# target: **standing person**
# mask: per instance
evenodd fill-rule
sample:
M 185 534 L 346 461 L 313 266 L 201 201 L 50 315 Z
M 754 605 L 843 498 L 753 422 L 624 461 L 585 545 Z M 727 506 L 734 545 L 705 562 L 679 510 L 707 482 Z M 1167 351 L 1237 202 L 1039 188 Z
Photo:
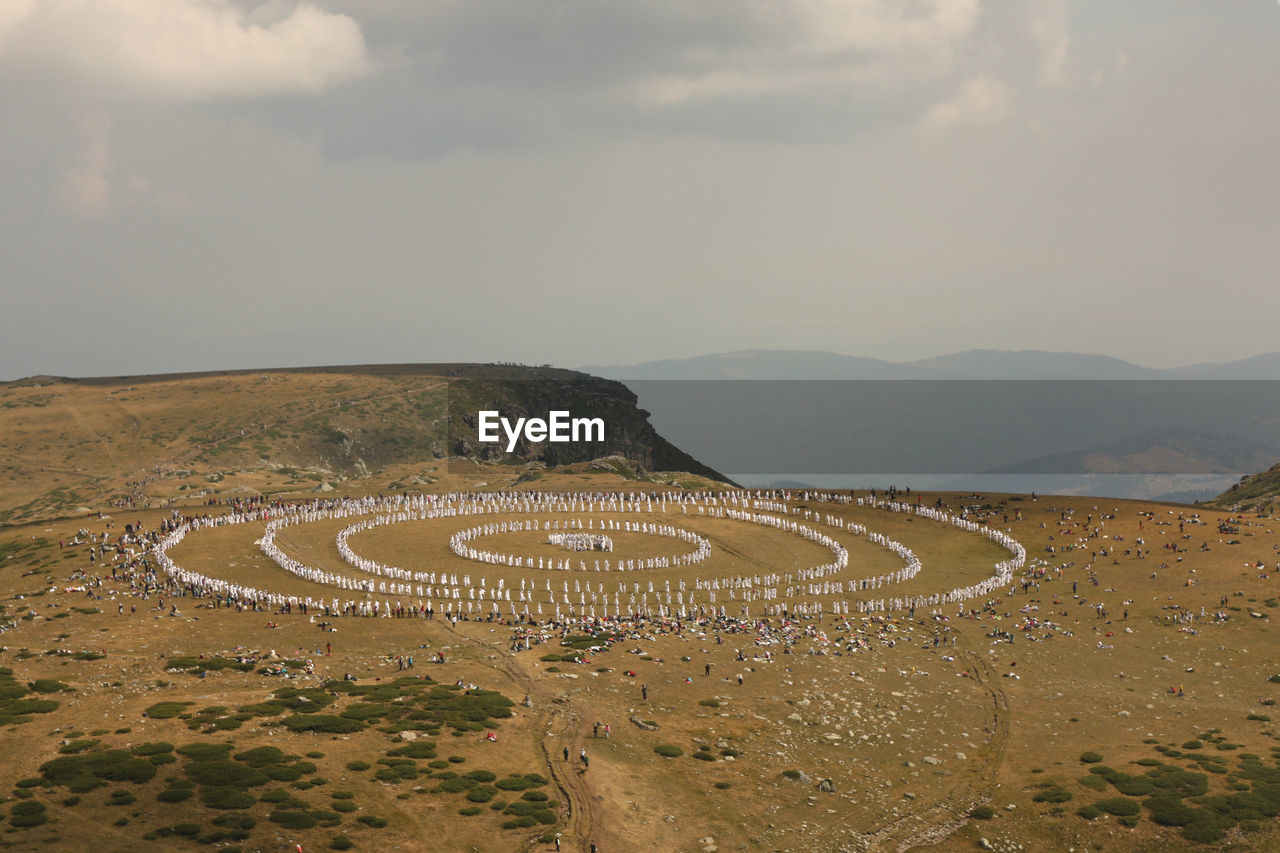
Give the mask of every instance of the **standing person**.
M 585 771 L 589 766 L 589 760 L 585 748 L 582 748 L 579 753 L 579 757 Z
M 642 701 L 647 701 L 648 686 L 642 684 L 641 690 L 642 692 Z
M 599 736 L 600 722 L 593 723 L 593 738 L 598 738 Z
M 610 739 L 611 729 L 610 724 L 606 723 L 604 726 L 604 731 L 606 740 Z
M 570 757 L 570 750 L 568 746 L 565 746 L 563 750 L 563 756 L 566 763 Z

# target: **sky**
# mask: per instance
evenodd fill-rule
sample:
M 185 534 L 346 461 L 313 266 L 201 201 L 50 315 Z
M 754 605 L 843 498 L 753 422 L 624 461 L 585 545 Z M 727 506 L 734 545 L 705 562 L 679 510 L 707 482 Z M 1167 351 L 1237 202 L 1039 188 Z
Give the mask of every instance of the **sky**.
M 746 349 L 814 349 L 903 361 L 972 348 L 1094 352 L 1157 367 L 1240 358 L 1274 350 L 1280 302 L 1276 201 L 1280 196 L 1280 6 L 1270 0 L 1101 0 L 598 0 L 0 0 L 0 380 L 36 374 L 83 376 L 257 367 L 436 361 L 614 364 Z

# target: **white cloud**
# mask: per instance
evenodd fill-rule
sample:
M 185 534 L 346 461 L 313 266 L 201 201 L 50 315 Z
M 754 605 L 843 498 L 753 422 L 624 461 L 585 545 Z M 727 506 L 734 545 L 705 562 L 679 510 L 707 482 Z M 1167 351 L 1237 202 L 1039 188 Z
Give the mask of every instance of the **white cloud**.
M 359 25 L 350 17 L 327 12 L 303 1 L 265 23 L 228 0 L 42 0 L 35 2 L 4 0 L 0 7 L 0 74 L 28 81 L 55 81 L 108 98 L 128 96 L 181 100 L 199 100 L 319 92 L 368 72 L 372 66 Z
M 750 96 L 822 87 L 841 87 L 880 91 L 888 85 L 944 73 L 956 48 L 972 37 L 981 17 L 978 0 L 934 0 L 912 5 L 882 0 L 762 0 L 704 4 L 703 13 L 710 20 L 733 22 L 733 26 L 707 28 L 718 37 L 685 45 L 683 66 L 642 77 L 633 88 L 641 102 L 659 106 L 723 96 Z
M 3 47 L 6 37 L 29 17 L 34 6 L 36 0 L 5 0 L 0 6 L 0 47 Z
M 1028 7 L 1028 12 L 1032 17 L 1029 28 L 1031 39 L 1038 52 L 1038 81 L 1046 85 L 1060 85 L 1065 82 L 1070 44 L 1070 22 L 1066 4 L 1060 0 L 1043 0 Z
M 1009 89 L 999 81 L 989 76 L 980 76 L 967 81 L 953 97 L 932 107 L 925 116 L 926 123 L 935 127 L 945 128 L 955 125 L 981 123 L 999 120 L 1006 112 L 1010 98 Z

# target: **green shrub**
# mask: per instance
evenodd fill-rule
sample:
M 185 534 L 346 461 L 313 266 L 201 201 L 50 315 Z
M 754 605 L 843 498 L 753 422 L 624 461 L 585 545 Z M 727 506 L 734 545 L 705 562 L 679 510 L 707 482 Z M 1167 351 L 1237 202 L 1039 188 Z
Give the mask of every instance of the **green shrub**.
M 1037 802 L 1056 803 L 1063 803 L 1071 800 L 1073 796 L 1070 792 L 1060 787 L 1053 787 L 1048 789 L 1041 791 L 1033 797 L 1033 801 Z
M 185 768 L 185 773 L 193 781 L 202 786 L 229 787 L 245 789 L 266 783 L 268 779 L 267 775 L 256 769 L 226 759 L 213 761 L 191 762 Z
M 110 805 L 123 806 L 130 805 L 137 802 L 137 798 L 130 792 L 123 790 L 112 792 Z
M 1113 783 L 1120 793 L 1131 796 L 1144 796 L 1151 793 L 1155 786 L 1154 781 L 1148 776 L 1124 776 Z
M 1087 805 L 1077 809 L 1076 814 L 1081 817 L 1087 820 L 1094 820 L 1102 815 L 1102 811 L 1094 806 L 1090 805 Z
M 36 693 L 47 694 L 60 692 L 70 690 L 69 685 L 55 679 L 38 679 L 28 684 L 29 688 Z
M 1150 812 L 1151 819 L 1154 823 L 1164 826 L 1185 826 L 1197 817 L 1198 810 L 1183 804 L 1181 800 L 1156 800 L 1148 799 L 1145 804 Z
M 670 744 L 658 744 L 652 749 L 655 753 L 661 756 L 671 758 L 678 757 L 683 755 L 683 749 L 678 746 Z
M 1196 817 L 1182 829 L 1182 835 L 1189 840 L 1201 843 L 1210 843 L 1218 841 L 1224 837 L 1231 824 L 1223 822 L 1204 810 L 1200 810 Z
M 994 809 L 988 805 L 983 805 L 970 810 L 969 817 L 979 820 L 989 820 L 994 817 L 995 813 Z
M 170 719 L 178 716 L 194 703 L 177 701 L 164 701 L 153 705 L 149 707 L 144 711 L 144 715 L 152 719 Z
M 514 776 L 501 779 L 494 783 L 497 788 L 507 791 L 521 791 L 538 786 L 539 784 L 524 776 Z
M 275 764 L 264 767 L 262 771 L 270 778 L 277 781 L 290 782 L 299 780 L 304 774 L 305 768 L 295 765 Z
M 531 827 L 537 825 L 538 821 L 532 816 L 525 816 L 505 821 L 502 825 L 502 829 L 515 829 Z
M 1140 804 L 1133 800 L 1123 797 L 1115 797 L 1097 801 L 1094 805 L 1098 808 L 1110 814 L 1118 816 L 1129 815 L 1137 815 L 1141 810 Z
M 1080 754 L 1079 761 L 1082 763 L 1091 764 L 1095 764 L 1099 763 L 1103 760 L 1103 756 L 1096 752 L 1088 751 Z
M 404 765 L 397 765 L 379 769 L 373 776 L 380 781 L 392 783 L 403 781 L 410 781 L 418 778 L 418 770 L 412 763 Z
M 365 724 L 359 720 L 345 716 L 338 716 L 318 714 L 296 714 L 282 719 L 283 725 L 292 731 L 299 732 L 312 732 L 342 734 L 356 732 L 365 728 Z
M 354 846 L 350 839 L 345 835 L 339 834 L 332 839 L 329 845 L 330 849 L 339 850 L 346 850 L 350 849 Z
M 436 756 L 436 748 L 434 743 L 429 741 L 417 741 L 408 745 L 391 750 L 387 754 L 390 756 L 400 756 L 413 759 L 434 759 Z
M 284 751 L 272 746 L 260 746 L 235 755 L 235 759 L 256 768 L 260 768 L 281 762 L 285 757 Z

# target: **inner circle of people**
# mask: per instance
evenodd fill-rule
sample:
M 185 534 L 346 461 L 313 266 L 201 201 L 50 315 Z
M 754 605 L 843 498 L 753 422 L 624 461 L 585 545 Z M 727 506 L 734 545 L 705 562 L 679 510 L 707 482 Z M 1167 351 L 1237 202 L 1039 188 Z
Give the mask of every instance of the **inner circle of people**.
M 1011 583 L 1014 572 L 1026 564 L 1026 549 L 1007 533 L 936 507 L 848 494 L 803 491 L 795 496 L 807 504 L 851 505 L 913 515 L 988 538 L 1012 554 L 994 565 L 990 575 L 970 585 L 931 593 L 879 597 L 866 595 L 919 576 L 924 566 L 904 544 L 828 512 L 793 504 L 791 491 L 742 490 L 636 494 L 508 492 L 391 495 L 312 500 L 182 519 L 151 550 L 158 565 L 191 596 L 219 599 L 229 605 L 334 616 L 447 618 L 451 621 L 510 618 L 520 622 L 593 622 L 599 619 L 750 618 L 752 614 L 820 619 L 824 615 L 870 614 L 931 608 L 983 597 Z M 713 554 L 710 540 L 664 519 L 693 516 L 755 524 L 794 534 L 830 550 L 834 559 L 820 565 L 786 571 L 685 578 L 655 582 L 641 573 L 654 568 L 693 567 Z M 332 598 L 288 594 L 229 581 L 181 567 L 167 553 L 188 535 L 206 528 L 265 521 L 259 549 L 282 569 L 301 578 L 342 590 Z M 448 543 L 457 556 L 491 565 L 535 571 L 512 580 L 442 570 L 416 571 L 385 565 L 358 555 L 347 542 L 354 533 L 398 523 L 477 516 L 560 515 L 560 519 L 498 519 L 452 533 Z M 579 553 L 613 553 L 611 530 L 677 538 L 696 547 L 691 552 L 670 556 L 622 559 L 567 557 L 534 557 L 480 550 L 467 544 L 482 536 L 539 530 L 549 542 Z M 344 561 L 367 576 L 355 577 L 310 566 L 287 555 L 275 542 L 277 531 L 290 526 L 361 517 L 337 533 L 337 548 Z M 866 539 L 903 559 L 902 567 L 870 577 L 847 578 L 848 552 L 838 540 L 812 527 L 817 523 Z M 596 518 L 592 513 L 633 514 L 637 519 Z M 818 596 L 860 595 L 859 599 L 820 600 Z

